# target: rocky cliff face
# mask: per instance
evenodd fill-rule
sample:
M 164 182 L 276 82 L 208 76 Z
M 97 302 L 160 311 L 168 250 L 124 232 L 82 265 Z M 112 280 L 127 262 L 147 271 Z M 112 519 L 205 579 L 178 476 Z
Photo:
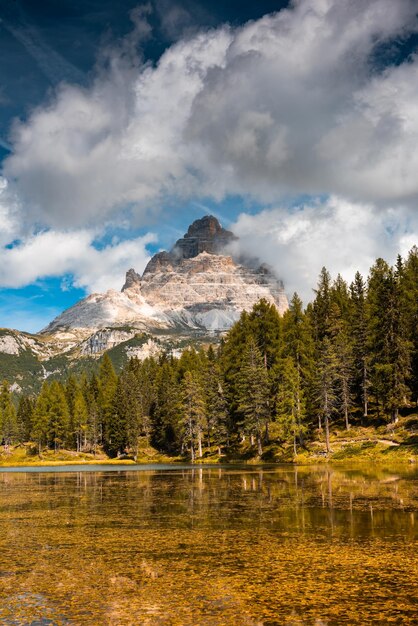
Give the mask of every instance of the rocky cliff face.
M 106 335 L 95 335 L 94 341 L 86 341 L 92 333 L 103 328 L 129 327 L 150 333 L 156 332 L 191 331 L 201 332 L 225 331 L 237 320 L 243 310 L 250 310 L 254 304 L 262 298 L 275 305 L 281 314 L 287 309 L 288 304 L 282 282 L 264 265 L 254 268 L 235 260 L 225 251 L 236 238 L 232 232 L 223 229 L 216 218 L 208 216 L 193 223 L 184 236 L 176 242 L 171 251 L 158 253 L 149 262 L 142 276 L 133 269 L 128 270 L 121 293 L 111 290 L 103 294 L 93 294 L 65 311 L 53 321 L 43 332 L 49 334 L 67 336 L 76 333 L 79 338 L 84 340 L 83 349 L 93 353 L 106 349 Z

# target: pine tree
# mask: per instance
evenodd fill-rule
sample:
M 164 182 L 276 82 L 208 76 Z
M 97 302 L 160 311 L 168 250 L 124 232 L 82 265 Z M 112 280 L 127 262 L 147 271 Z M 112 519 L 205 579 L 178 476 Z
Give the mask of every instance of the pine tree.
M 203 453 L 202 446 L 203 433 L 205 428 L 206 410 L 203 390 L 197 373 L 187 370 L 184 375 L 181 386 L 182 411 L 183 439 L 185 445 L 189 447 L 192 463 L 196 457 L 201 458 Z
M 275 305 L 268 303 L 266 299 L 262 299 L 254 305 L 248 316 L 249 328 L 252 335 L 263 358 L 264 367 L 268 369 L 272 368 L 279 357 L 281 345 L 281 318 Z
M 78 387 L 75 377 L 71 374 L 66 383 L 65 388 L 65 392 L 69 414 L 68 437 L 68 445 L 73 448 L 75 446 L 79 451 L 79 442 L 76 431 L 74 410 L 75 408 L 75 398 L 77 393 Z
M 364 281 L 359 272 L 357 272 L 354 281 L 350 286 L 352 305 L 352 312 L 350 329 L 353 340 L 353 369 L 354 385 L 356 390 L 357 398 L 362 403 L 363 411 L 363 417 L 367 419 L 368 413 L 369 391 L 370 384 L 369 377 L 369 361 L 368 338 L 366 303 L 366 289 Z
M 297 365 L 291 356 L 281 359 L 278 368 L 278 394 L 276 406 L 277 413 L 276 418 L 283 439 L 292 441 L 295 456 L 297 452 L 297 439 L 302 440 L 306 430 L 306 406 Z
M 77 384 L 72 402 L 72 418 L 70 422 L 71 434 L 75 434 L 77 452 L 79 452 L 87 447 L 87 439 L 89 415 L 87 404 L 82 391 Z
M 320 343 L 324 337 L 328 336 L 328 330 L 330 310 L 331 300 L 331 276 L 324 266 L 320 274 L 316 291 L 315 289 L 315 298 L 309 310 L 311 315 L 313 324 L 315 342 Z
M 328 331 L 334 350 L 336 362 L 338 382 L 338 408 L 343 412 L 346 430 L 350 429 L 349 414 L 353 405 L 351 388 L 353 379 L 353 351 L 352 342 L 349 332 L 349 323 L 344 319 L 337 301 L 332 301 L 330 308 L 330 313 L 328 323 Z
M 319 413 L 319 429 L 322 430 L 322 419 L 325 425 L 326 445 L 327 454 L 330 452 L 330 445 L 329 432 L 330 422 L 337 405 L 337 396 L 336 389 L 338 378 L 338 365 L 333 344 L 329 337 L 325 337 L 322 341 L 317 366 L 317 393 Z
M 109 445 L 110 432 L 109 431 L 114 409 L 114 399 L 118 382 L 118 378 L 115 372 L 111 361 L 109 355 L 105 353 L 100 364 L 98 381 L 99 385 L 98 405 L 100 421 L 101 440 L 105 447 Z
M 88 411 L 87 436 L 88 441 L 94 454 L 96 454 L 98 444 L 101 442 L 102 438 L 101 424 L 99 412 L 99 394 L 100 396 L 99 382 L 97 377 L 94 372 L 89 382 L 85 376 L 81 382 L 81 387 Z
M 6 448 L 7 448 L 17 440 L 18 432 L 16 412 L 11 397 L 10 386 L 8 381 L 4 380 L 0 392 L 0 416 L 1 438 Z
M 412 398 L 415 404 L 418 405 L 418 247 L 414 246 L 409 253 L 407 258 L 403 265 L 403 270 L 400 277 L 399 284 L 399 288 L 400 304 L 403 315 L 405 334 L 410 342 L 411 370 L 410 373 L 410 386 Z
M 283 315 L 283 343 L 282 358 L 291 357 L 297 369 L 298 385 L 304 398 L 306 405 L 306 413 L 314 414 L 315 398 L 313 392 L 312 393 L 315 369 L 313 330 L 310 322 L 310 318 L 303 311 L 303 306 L 299 296 L 295 293 L 290 302 L 288 311 Z M 299 436 L 300 443 L 303 444 L 303 428 Z
M 207 418 L 206 416 L 208 446 L 210 447 L 213 442 L 218 448 L 218 454 L 221 455 L 221 447 L 225 445 L 229 446 L 230 430 L 231 430 L 226 393 L 226 384 L 224 380 L 213 350 L 210 346 L 208 353 L 208 363 L 205 378 L 206 404 Z
M 238 395 L 238 410 L 242 417 L 241 422 L 244 431 L 249 435 L 251 439 L 256 438 L 258 454 L 262 456 L 262 434 L 271 418 L 270 409 L 270 391 L 269 376 L 264 364 L 264 359 L 253 338 L 249 337 L 242 358 L 242 365 L 239 372 L 239 377 L 237 385 Z
M 48 439 L 50 443 L 56 451 L 64 444 L 68 435 L 69 423 L 69 411 L 64 389 L 61 383 L 57 381 L 52 381 L 49 390 L 48 430 Z
M 42 386 L 41 390 L 36 400 L 32 418 L 32 438 L 37 442 L 39 455 L 40 455 L 44 446 L 48 444 L 49 424 L 50 400 L 50 393 L 48 381 L 45 381 Z
M 160 450 L 164 450 L 170 453 L 180 450 L 181 442 L 181 413 L 182 415 L 180 384 L 178 380 L 177 373 L 176 362 L 172 359 L 168 360 L 164 359 L 160 364 L 156 372 L 154 383 L 154 388 L 155 400 L 150 411 L 150 416 L 151 442 Z
M 407 404 L 409 392 L 407 381 L 410 371 L 410 359 L 411 343 L 407 337 L 405 319 L 401 304 L 400 291 L 400 276 L 382 259 L 378 259 L 371 270 L 368 288 L 368 324 L 369 346 L 371 357 L 373 390 L 378 404 L 382 406 L 384 412 L 390 415 L 393 421 L 397 421 L 399 407 Z
M 32 419 L 35 403 L 32 397 L 26 395 L 22 395 L 19 400 L 17 415 L 18 429 L 21 442 L 29 441 L 31 436 L 32 428 Z

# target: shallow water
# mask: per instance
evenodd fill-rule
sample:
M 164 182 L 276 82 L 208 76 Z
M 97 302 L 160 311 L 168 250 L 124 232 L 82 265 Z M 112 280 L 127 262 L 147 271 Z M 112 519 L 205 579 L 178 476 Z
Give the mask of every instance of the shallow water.
M 373 624 L 417 624 L 417 543 L 418 471 L 348 470 L 324 468 L 235 468 L 145 467 L 87 467 L 80 471 L 71 467 L 0 473 L 0 624 L 130 625 L 239 626 Z

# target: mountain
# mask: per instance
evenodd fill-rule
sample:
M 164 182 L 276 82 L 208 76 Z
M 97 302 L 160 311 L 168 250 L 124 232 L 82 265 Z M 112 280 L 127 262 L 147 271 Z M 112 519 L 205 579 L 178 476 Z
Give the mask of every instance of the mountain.
M 224 332 L 239 318 L 242 311 L 251 309 L 254 304 L 262 298 L 276 305 L 281 314 L 287 309 L 288 304 L 283 285 L 266 265 L 255 267 L 236 260 L 228 253 L 229 246 L 237 239 L 233 233 L 222 228 L 215 216 L 205 216 L 192 224 L 183 238 L 178 240 L 170 252 L 162 251 L 152 257 L 141 277 L 134 269 L 128 270 L 121 292 L 110 290 L 103 294 L 92 294 L 65 311 L 50 323 L 43 333 L 63 337 L 88 336 L 92 331 L 107 327 L 128 327 L 151 333 L 164 331 L 199 332 Z
M 288 303 L 283 284 L 266 264 L 234 254 L 237 238 L 233 233 L 223 228 L 214 216 L 206 216 L 192 223 L 183 238 L 179 239 L 170 251 L 162 251 L 152 257 L 141 276 L 133 269 L 127 270 L 125 282 L 120 292 L 114 290 L 90 295 L 64 311 L 37 335 L 4 329 L 0 331 L 0 376 L 4 376 L 19 387 L 35 387 L 41 378 L 68 373 L 82 361 L 85 367 L 88 360 L 93 361 L 106 350 L 110 350 L 116 362 L 122 362 L 131 356 L 145 357 L 166 349 L 176 350 L 193 341 L 213 341 L 214 337 L 226 331 L 239 317 L 243 310 L 249 310 L 262 298 L 275 305 L 281 314 L 287 309 Z M 16 378 L 10 380 L 10 371 L 16 372 Z

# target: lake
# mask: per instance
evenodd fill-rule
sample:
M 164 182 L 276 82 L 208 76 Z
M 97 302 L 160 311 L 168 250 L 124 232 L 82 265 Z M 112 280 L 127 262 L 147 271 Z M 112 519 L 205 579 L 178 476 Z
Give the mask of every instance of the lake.
M 109 625 L 250 626 L 295 625 L 328 626 L 344 624 L 416 624 L 418 588 L 417 543 L 418 471 L 413 467 L 397 471 L 299 467 L 227 467 L 153 466 L 139 467 L 85 466 L 78 468 L 33 468 L 29 471 L 0 471 L 0 625 Z

